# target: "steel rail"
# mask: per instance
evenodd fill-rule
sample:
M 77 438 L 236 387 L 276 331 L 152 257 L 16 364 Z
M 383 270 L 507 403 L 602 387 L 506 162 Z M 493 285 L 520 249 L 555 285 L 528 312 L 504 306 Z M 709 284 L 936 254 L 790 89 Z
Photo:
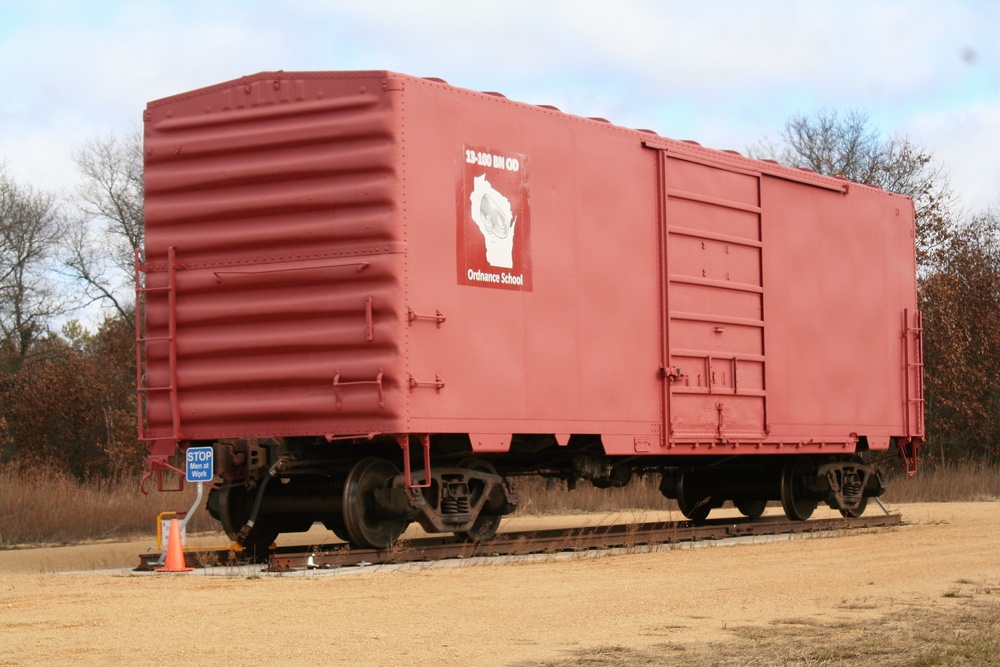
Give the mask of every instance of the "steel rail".
M 603 525 L 578 528 L 525 531 L 501 533 L 488 542 L 463 542 L 450 535 L 401 541 L 391 549 L 351 549 L 347 544 L 330 544 L 305 549 L 301 546 L 278 547 L 269 552 L 264 572 L 283 572 L 307 569 L 330 569 L 363 565 L 557 553 L 648 547 L 752 536 L 769 536 L 848 531 L 902 525 L 902 516 L 898 513 L 848 519 L 839 518 L 792 521 L 784 517 L 766 517 L 759 519 L 714 519 L 699 526 L 687 521 Z M 193 567 L 254 563 L 246 554 L 232 549 L 196 550 L 185 550 L 186 565 Z M 159 553 L 141 554 L 138 571 L 152 570 Z

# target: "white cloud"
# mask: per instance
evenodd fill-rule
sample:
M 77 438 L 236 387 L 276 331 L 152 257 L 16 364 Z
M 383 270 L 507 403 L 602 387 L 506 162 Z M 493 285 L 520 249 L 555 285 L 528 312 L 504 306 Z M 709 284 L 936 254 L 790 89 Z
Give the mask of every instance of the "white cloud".
M 19 13 L 15 29 L 0 33 L 0 59 L 17 78 L 16 92 L 0 99 L 0 155 L 9 158 L 12 168 L 43 185 L 72 180 L 71 152 L 85 140 L 137 124 L 147 101 L 263 70 L 388 68 L 411 74 L 441 77 L 458 86 L 499 91 L 526 102 L 554 104 L 573 114 L 605 117 L 624 126 L 651 128 L 665 135 L 694 139 L 711 146 L 741 149 L 778 130 L 789 114 L 823 107 L 867 109 L 886 133 L 904 129 L 916 141 L 936 148 L 959 186 L 978 202 L 996 183 L 996 158 L 983 149 L 982 137 L 995 137 L 997 117 L 983 110 L 999 99 L 1000 53 L 993 31 L 1000 22 L 1000 3 L 969 1 L 944 4 L 927 0 L 843 1 L 836 4 L 782 0 L 692 2 L 641 0 L 505 0 L 429 0 L 424 2 L 291 0 L 278 9 L 269 2 L 144 1 L 44 7 L 28 17 Z
M 1000 205 L 1000 128 L 1000 101 L 992 104 L 979 104 L 966 108 L 924 115 L 913 119 L 906 129 L 911 136 L 933 137 L 933 143 L 926 143 L 937 159 L 949 168 L 951 184 L 960 195 L 967 211 L 974 212 L 984 211 L 987 207 Z

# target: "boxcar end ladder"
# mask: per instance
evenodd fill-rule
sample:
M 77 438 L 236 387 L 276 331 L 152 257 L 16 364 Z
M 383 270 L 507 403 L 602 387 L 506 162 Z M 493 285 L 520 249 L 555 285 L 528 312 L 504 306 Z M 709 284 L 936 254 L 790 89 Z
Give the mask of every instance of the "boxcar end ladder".
M 176 303 L 176 247 L 169 247 L 167 261 L 167 285 L 159 287 L 145 287 L 141 275 L 148 272 L 149 267 L 141 263 L 140 250 L 135 250 L 135 296 L 137 414 L 138 440 L 145 443 L 149 453 L 148 460 L 149 470 L 140 482 L 140 491 L 145 492 L 145 484 L 155 473 L 158 491 L 180 491 L 184 483 L 183 471 L 169 464 L 169 457 L 174 453 L 176 445 L 180 438 L 180 417 L 178 393 L 176 332 L 177 326 Z M 171 415 L 171 436 L 148 436 L 144 415 L 147 395 L 155 392 L 168 392 Z M 145 318 L 144 295 L 155 292 L 167 292 L 167 336 L 146 336 L 144 329 Z M 145 359 L 148 343 L 166 343 L 168 348 L 169 385 L 146 387 Z M 164 488 L 163 474 L 167 470 L 181 474 L 177 488 Z
M 923 338 L 922 315 L 919 310 L 912 312 L 912 325 L 910 309 L 904 309 L 902 326 L 904 365 L 904 399 L 905 439 L 900 439 L 898 444 L 906 473 L 911 476 L 917 472 L 919 447 L 924 435 L 924 423 L 925 403 L 923 383 L 924 364 L 923 359 Z

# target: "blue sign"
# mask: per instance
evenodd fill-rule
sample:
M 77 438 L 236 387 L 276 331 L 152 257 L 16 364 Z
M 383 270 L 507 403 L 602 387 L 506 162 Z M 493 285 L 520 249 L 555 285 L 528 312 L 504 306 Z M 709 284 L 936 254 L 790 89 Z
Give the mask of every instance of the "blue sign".
M 190 483 L 197 482 L 211 482 L 214 476 L 214 453 L 212 447 L 191 447 L 186 452 L 186 481 Z

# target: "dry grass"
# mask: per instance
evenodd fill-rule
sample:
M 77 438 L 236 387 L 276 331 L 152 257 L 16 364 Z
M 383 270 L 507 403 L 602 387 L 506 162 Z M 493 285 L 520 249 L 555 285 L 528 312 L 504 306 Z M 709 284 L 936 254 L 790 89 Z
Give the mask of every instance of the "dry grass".
M 522 663 L 520 667 L 645 667 L 671 665 L 726 667 L 733 666 L 823 665 L 831 667 L 929 667 L 938 665 L 1000 666 L 1000 588 L 994 585 L 958 584 L 964 592 L 953 604 L 888 609 L 879 619 L 864 621 L 842 621 L 818 619 L 790 619 L 765 625 L 748 625 L 729 629 L 732 639 L 718 642 L 675 641 L 644 648 L 630 648 L 618 645 L 599 646 L 577 651 L 561 660 L 541 662 Z
M 917 502 L 952 502 L 997 500 L 1000 496 L 1000 467 L 980 464 L 968 463 L 964 464 L 940 466 L 932 469 L 923 469 L 911 478 L 901 473 L 891 478 L 888 490 L 883 497 L 888 502 L 897 504 Z
M 599 512 L 603 513 L 635 510 L 676 508 L 674 501 L 669 501 L 659 492 L 659 475 L 633 479 L 627 486 L 621 488 L 599 489 L 586 482 L 580 482 L 575 490 L 568 491 L 564 481 L 529 477 L 516 479 L 516 487 L 521 500 L 517 513 L 521 515 L 562 514 Z
M 676 509 L 676 503 L 664 499 L 659 490 L 659 475 L 633 479 L 626 487 L 614 489 L 599 489 L 586 482 L 581 482 L 575 490 L 569 492 L 563 482 L 536 478 L 525 478 L 517 480 L 517 488 L 522 501 L 518 513 L 528 515 L 583 512 L 615 512 L 651 509 Z M 908 477 L 901 472 L 890 475 L 888 489 L 882 498 L 889 503 L 982 501 L 1000 499 L 1000 467 L 972 464 L 923 469 L 913 477 Z
M 155 517 L 163 511 L 183 511 L 189 509 L 195 498 L 195 490 L 192 486 L 179 493 L 151 493 L 146 497 L 138 492 L 138 478 L 81 482 L 71 477 L 41 469 L 4 467 L 0 472 L 0 548 L 76 543 L 86 541 L 142 535 L 147 536 L 155 530 Z M 196 512 L 189 525 L 189 531 L 217 529 L 218 525 L 203 508 Z
M 0 469 L 0 549 L 23 545 L 59 544 L 151 534 L 157 513 L 189 509 L 194 499 L 194 488 L 189 486 L 181 493 L 151 493 L 147 497 L 138 493 L 136 478 L 81 483 L 70 477 L 35 468 L 18 469 L 10 466 Z M 644 510 L 676 509 L 676 504 L 660 495 L 658 475 L 634 479 L 627 487 L 616 489 L 598 489 L 583 481 L 574 491 L 567 491 L 564 483 L 536 478 L 520 478 L 517 485 L 522 501 L 518 513 L 525 515 L 595 512 L 605 513 L 640 512 Z M 922 471 L 912 479 L 900 474 L 893 479 L 885 498 L 888 503 L 974 501 L 1000 498 L 1000 468 L 968 464 Z M 220 530 L 219 524 L 210 518 L 202 506 L 189 523 L 189 531 Z

